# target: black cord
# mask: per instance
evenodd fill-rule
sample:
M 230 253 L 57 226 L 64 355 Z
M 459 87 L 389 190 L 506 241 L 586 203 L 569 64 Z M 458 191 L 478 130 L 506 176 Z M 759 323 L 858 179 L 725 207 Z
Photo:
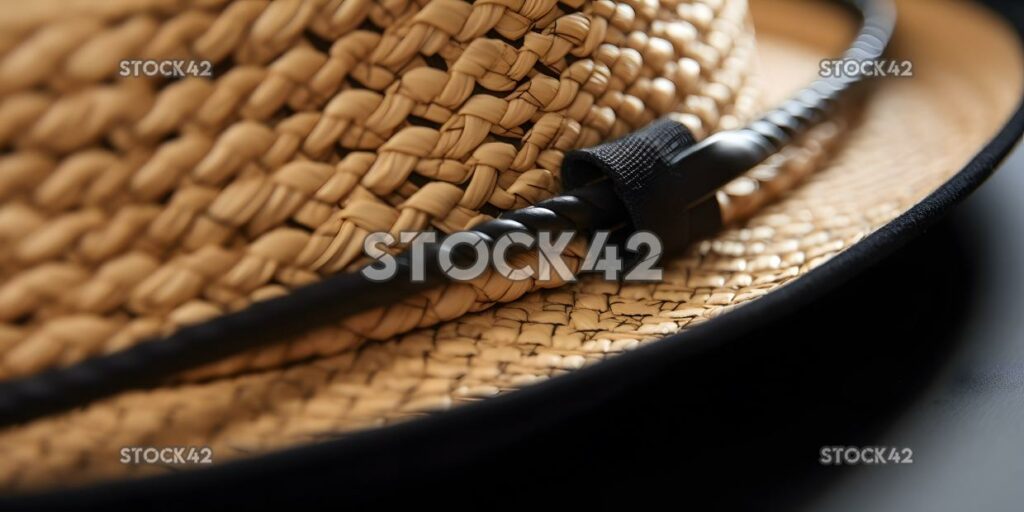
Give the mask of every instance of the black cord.
M 716 231 L 721 223 L 714 194 L 718 188 L 765 160 L 822 120 L 841 98 L 866 77 L 856 75 L 819 80 L 745 128 L 718 133 L 696 144 L 682 126 L 658 123 L 617 141 L 567 155 L 563 172 L 567 185 L 580 185 L 574 191 L 510 213 L 472 229 L 486 242 L 515 231 L 591 232 L 629 225 L 633 229 L 649 229 L 662 238 L 667 253 L 676 252 L 691 241 Z M 285 296 L 257 302 L 240 311 L 223 315 L 201 324 L 185 327 L 166 337 L 144 341 L 128 349 L 68 366 L 0 383 L 0 425 L 15 424 L 85 404 L 125 390 L 157 385 L 179 372 L 246 350 L 280 341 L 315 326 L 331 324 L 356 313 L 395 303 L 446 282 L 437 266 L 425 265 L 425 279 L 417 283 L 411 279 L 412 262 L 408 253 L 397 256 L 398 276 L 385 283 L 371 282 L 358 273 L 338 275 L 291 291 Z M 849 4 L 863 17 L 859 34 L 843 57 L 856 60 L 880 59 L 891 37 L 896 13 L 890 0 L 850 0 Z

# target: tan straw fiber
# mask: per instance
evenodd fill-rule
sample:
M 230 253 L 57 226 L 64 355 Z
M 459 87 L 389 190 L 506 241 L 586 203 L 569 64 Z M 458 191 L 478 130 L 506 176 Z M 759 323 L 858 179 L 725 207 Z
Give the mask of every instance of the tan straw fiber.
M 353 265 L 361 237 L 371 230 L 436 227 L 452 231 L 498 211 L 532 202 L 558 191 L 557 167 L 564 150 L 614 137 L 672 110 L 701 135 L 737 125 L 757 112 L 759 92 L 769 105 L 815 76 L 820 59 L 840 51 L 852 30 L 840 10 L 814 2 L 762 0 L 753 4 L 762 77 L 752 80 L 754 48 L 744 2 L 738 0 L 646 3 L 390 3 L 346 1 L 199 3 L 193 8 L 90 11 L 79 1 L 74 17 L 44 1 L 16 20 L 19 33 L 0 42 L 0 139 L 7 149 L 0 162 L 0 248 L 3 375 L 26 374 L 128 345 L 142 337 L 220 313 Z M 664 283 L 620 284 L 591 279 L 521 296 L 531 287 L 497 280 L 458 286 L 192 374 L 192 382 L 133 392 L 0 432 L 0 486 L 19 489 L 165 471 L 162 467 L 119 464 L 121 446 L 209 445 L 220 462 L 411 417 L 505 392 L 574 369 L 704 321 L 797 279 L 911 207 L 956 172 L 1005 121 L 1017 101 L 1024 64 L 1013 32 L 979 8 L 954 0 L 904 0 L 895 56 L 914 60 L 915 78 L 882 82 L 859 115 L 833 121 L 723 190 L 734 226 L 667 264 Z M 177 56 L 182 52 L 233 64 L 213 79 L 169 83 L 101 80 L 95 69 L 131 55 Z M 821 170 L 779 202 L 760 208 L 757 181 L 775 185 Z M 96 56 L 134 44 L 109 62 Z M 52 59 L 61 64 L 29 73 Z
M 756 88 L 748 86 L 753 44 L 744 0 L 645 2 L 476 2 L 433 0 L 428 2 L 310 1 L 281 2 L 196 2 L 190 7 L 147 6 L 108 17 L 106 6 L 63 21 L 60 1 L 15 29 L 0 61 L 0 145 L 9 149 L 0 160 L 0 273 L 0 378 L 15 377 L 123 348 L 147 337 L 163 334 L 358 265 L 367 232 L 425 229 L 459 230 L 503 210 L 527 206 L 559 191 L 558 170 L 564 151 L 622 135 L 674 110 L 697 133 L 734 127 L 756 110 Z M 381 339 L 513 299 L 537 286 L 493 276 L 347 321 L 345 328 L 224 364 L 212 371 L 224 373 L 339 352 L 366 337 Z M 174 82 L 134 78 L 111 79 L 121 59 L 207 59 L 216 65 L 215 79 L 189 78 Z

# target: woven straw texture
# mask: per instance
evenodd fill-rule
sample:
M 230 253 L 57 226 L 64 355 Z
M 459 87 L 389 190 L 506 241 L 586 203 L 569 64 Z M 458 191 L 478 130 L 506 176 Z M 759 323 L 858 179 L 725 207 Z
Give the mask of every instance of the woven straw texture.
M 143 339 L 209 318 L 360 264 L 367 232 L 465 228 L 505 209 L 525 207 L 559 190 L 558 171 L 564 151 L 622 135 L 672 111 L 699 134 L 737 125 L 756 110 L 756 88 L 747 85 L 754 45 L 744 0 L 511 2 L 308 0 L 275 2 L 160 2 L 117 9 L 104 3 L 81 4 L 85 11 L 67 19 L 63 2 L 40 3 L 39 14 L 14 29 L 0 50 L 0 146 L 7 149 L 0 162 L 0 378 L 19 376 L 123 348 Z M 513 282 L 490 275 L 469 284 L 453 285 L 418 300 L 352 319 L 328 336 L 313 336 L 202 372 L 222 374 L 341 352 L 367 338 L 379 340 L 514 299 L 537 287 L 562 283 Z M 115 79 L 122 58 L 211 60 L 215 77 L 171 81 L 131 77 Z
M 355 258 L 335 252 L 370 230 L 427 226 L 457 230 L 481 214 L 538 200 L 557 189 L 557 164 L 563 150 L 614 136 L 673 109 L 701 135 L 736 124 L 756 113 L 758 91 L 773 102 L 814 74 L 819 60 L 843 47 L 846 23 L 839 12 L 813 4 L 767 1 L 754 5 L 765 80 L 750 81 L 754 46 L 739 1 L 555 4 L 459 4 L 465 15 L 430 17 L 430 4 L 346 2 L 201 2 L 177 15 L 129 15 L 113 6 L 65 22 L 81 25 L 72 44 L 48 32 L 56 14 L 40 7 L 16 20 L 28 29 L 15 40 L 3 40 L 0 83 L 7 99 L 0 106 L 0 136 L 8 148 L 0 185 L 4 283 L 0 292 L 5 376 L 25 373 L 129 344 L 139 336 L 195 321 L 351 265 Z M 623 285 L 590 279 L 518 298 L 534 287 L 491 281 L 463 290 L 458 287 L 193 374 L 194 382 L 127 394 L 0 433 L 0 486 L 22 488 L 166 471 L 158 466 L 124 466 L 117 461 L 120 446 L 210 445 L 218 462 L 412 417 L 505 392 L 594 362 L 704 321 L 794 280 L 899 215 L 949 178 L 997 130 L 1016 102 L 1024 66 L 1013 35 L 977 9 L 945 0 L 907 0 L 898 33 L 897 53 L 915 61 L 915 79 L 886 82 L 855 119 L 825 124 L 799 144 L 729 186 L 723 193 L 729 219 L 748 218 L 667 265 L 664 283 Z M 202 85 L 185 80 L 121 98 L 126 83 L 108 84 L 73 62 L 93 44 L 120 45 L 137 40 L 138 52 L 173 51 L 159 32 L 169 26 L 189 52 L 235 63 L 230 72 Z M 31 76 L 32 59 L 15 57 L 31 41 L 65 64 Z M 782 201 L 757 210 L 767 188 L 785 186 L 821 169 Z M 503 49 L 484 65 L 460 65 L 479 40 Z M 417 77 L 415 87 L 402 86 L 409 74 L 433 75 L 446 66 L 444 84 Z M 932 34 L 935 16 L 956 17 L 950 33 Z M 502 101 L 501 116 L 475 104 Z M 515 62 L 531 59 L 525 75 Z M 847 122 L 849 137 L 836 136 Z

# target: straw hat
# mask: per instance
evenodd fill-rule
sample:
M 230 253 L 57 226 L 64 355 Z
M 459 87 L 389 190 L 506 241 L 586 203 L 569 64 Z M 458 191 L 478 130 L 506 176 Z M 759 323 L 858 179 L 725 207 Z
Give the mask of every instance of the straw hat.
M 627 134 L 670 112 L 698 138 L 741 126 L 815 77 L 822 59 L 842 53 L 854 30 L 843 10 L 820 1 L 714 0 L 514 2 L 302 0 L 273 2 L 45 1 L 5 6 L 0 64 L 0 378 L 15 379 L 112 353 L 360 266 L 368 232 L 436 229 L 451 233 L 560 193 L 563 154 Z M 864 267 L 978 185 L 1020 136 L 1024 61 L 1017 32 L 995 14 L 967 1 L 902 0 L 891 58 L 911 61 L 914 77 L 879 80 L 864 102 L 843 111 L 721 191 L 727 228 L 668 262 L 657 283 L 514 281 L 494 276 L 456 284 L 194 370 L 158 387 L 127 392 L 0 430 L 0 486 L 11 491 L 33 491 L 174 472 L 163 465 L 123 463 L 123 447 L 208 446 L 215 464 L 249 465 L 268 452 L 357 441 L 345 434 L 431 418 L 529 386 L 534 397 L 568 379 L 550 377 L 600 371 L 602 359 L 642 360 L 654 345 L 714 338 L 724 327 L 821 294 L 823 281 Z M 129 59 L 209 64 L 210 77 L 120 76 Z

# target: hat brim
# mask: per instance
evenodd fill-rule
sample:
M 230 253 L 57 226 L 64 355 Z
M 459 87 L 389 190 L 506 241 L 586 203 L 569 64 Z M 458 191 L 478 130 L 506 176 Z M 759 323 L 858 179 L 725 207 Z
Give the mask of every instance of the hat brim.
M 316 481 L 356 482 L 377 479 L 406 464 L 423 470 L 446 453 L 445 446 L 459 445 L 461 451 L 487 451 L 518 437 L 545 422 L 556 422 L 627 388 L 636 376 L 670 370 L 675 363 L 746 335 L 778 315 L 793 312 L 859 273 L 920 233 L 985 180 L 1024 132 L 1024 111 L 1021 106 L 1023 65 L 1019 32 L 992 13 L 968 2 L 909 0 L 900 2 L 901 19 L 892 58 L 913 62 L 914 78 L 883 79 L 831 162 L 800 189 L 669 267 L 667 283 L 655 290 L 589 281 L 536 295 L 368 349 L 378 371 L 364 380 L 364 399 L 380 389 L 401 389 L 405 370 L 427 361 L 439 364 L 438 373 L 421 377 L 417 383 L 443 384 L 445 358 L 467 358 L 465 343 L 483 343 L 471 354 L 487 366 L 477 368 L 479 389 L 503 390 L 534 377 L 560 376 L 447 412 L 349 434 L 343 438 L 288 449 L 211 468 L 51 494 L 38 499 L 100 500 L 165 496 L 233 485 L 259 486 L 296 471 L 317 475 Z M 840 11 L 816 2 L 761 1 L 753 5 L 763 63 L 761 70 L 771 102 L 814 77 L 820 60 L 842 49 L 849 31 Z M 371 410 L 361 424 L 368 426 L 403 415 L 407 401 Z M 540 361 L 503 360 L 509 348 L 524 356 L 550 355 L 551 367 L 529 366 Z M 339 389 L 320 382 L 293 399 L 308 401 Z M 455 372 L 439 396 L 456 397 L 455 378 L 474 373 L 472 367 Z M 288 421 L 315 423 L 305 407 L 294 407 Z M 290 445 L 310 432 L 295 436 L 282 424 L 277 445 Z M 291 375 L 275 369 L 266 375 L 235 378 L 289 381 Z M 604 362 L 573 371 L 572 356 Z M 600 322 L 633 327 L 617 331 Z M 569 346 L 577 333 L 585 333 L 577 346 Z M 348 366 L 363 355 L 339 359 Z M 190 388 L 223 384 L 213 382 L 184 386 Z M 160 439 L 171 440 L 174 432 L 163 432 Z M 544 303 L 557 306 L 545 316 Z M 491 337 L 494 326 L 505 335 Z M 256 423 L 260 417 L 238 420 Z

